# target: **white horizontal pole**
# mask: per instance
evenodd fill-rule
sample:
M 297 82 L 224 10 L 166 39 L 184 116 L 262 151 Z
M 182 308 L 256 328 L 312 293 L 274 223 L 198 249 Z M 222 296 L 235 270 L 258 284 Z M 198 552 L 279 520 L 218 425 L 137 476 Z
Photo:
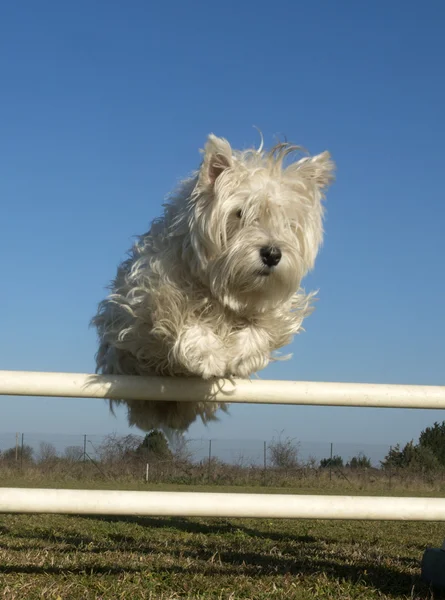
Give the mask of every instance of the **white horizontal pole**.
M 222 493 L 113 491 L 44 489 L 0 488 L 0 513 L 32 513 L 112 515 L 168 516 L 272 518 L 325 519 L 419 521 L 445 521 L 445 499 L 430 498 L 369 497 L 302 495 Z
M 29 372 L 25 371 L 0 371 L 0 395 L 60 397 L 179 401 L 201 400 L 238 403 L 351 406 L 390 408 L 445 409 L 445 386 L 398 385 L 386 384 L 336 383 L 259 380 L 224 380 L 210 382 L 195 378 L 116 376 L 107 376 L 73 373 Z

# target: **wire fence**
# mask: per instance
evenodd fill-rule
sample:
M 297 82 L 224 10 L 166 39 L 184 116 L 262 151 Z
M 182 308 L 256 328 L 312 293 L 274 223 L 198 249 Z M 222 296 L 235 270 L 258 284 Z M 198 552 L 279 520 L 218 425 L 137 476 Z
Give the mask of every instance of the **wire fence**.
M 0 433 L 0 472 L 3 482 L 19 477 L 36 481 L 54 479 L 70 481 L 123 480 L 151 483 L 171 483 L 285 487 L 318 488 L 385 489 L 400 487 L 436 489 L 445 485 L 445 469 L 430 469 L 420 465 L 408 469 L 399 467 L 388 460 L 393 448 L 387 445 L 340 442 L 320 442 L 302 441 L 281 435 L 271 436 L 270 440 L 192 439 L 179 436 L 164 447 L 156 449 L 146 445 L 144 436 L 132 435 L 51 434 L 19 432 L 15 433 Z

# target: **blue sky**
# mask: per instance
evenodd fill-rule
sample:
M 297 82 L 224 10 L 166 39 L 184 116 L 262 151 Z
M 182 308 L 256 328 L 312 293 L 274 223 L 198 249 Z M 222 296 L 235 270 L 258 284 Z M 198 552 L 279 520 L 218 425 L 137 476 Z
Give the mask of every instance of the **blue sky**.
M 293 360 L 274 365 L 262 373 L 263 378 L 427 384 L 444 384 L 445 358 L 445 202 L 442 184 L 445 160 L 444 2 L 285 2 L 165 3 L 103 1 L 63 3 L 45 0 L 2 4 L 0 8 L 0 186 L 1 220 L 0 251 L 2 275 L 0 369 L 91 372 L 94 368 L 95 334 L 87 325 L 135 234 L 145 231 L 170 189 L 199 164 L 199 152 L 209 131 L 228 138 L 235 148 L 259 143 L 254 125 L 260 127 L 269 146 L 279 134 L 315 153 L 329 148 L 337 164 L 337 180 L 328 197 L 325 243 L 314 272 L 305 280 L 306 289 L 320 289 L 317 311 L 306 322 L 306 331 L 292 343 Z M 443 412 L 239 405 L 207 430 L 201 425 L 192 426 L 191 436 L 270 439 L 278 430 L 303 440 L 336 440 L 390 443 L 416 438 L 422 428 L 445 417 Z M 127 431 L 124 411 L 112 417 L 102 400 L 4 398 L 0 398 L 0 431 L 97 432 Z

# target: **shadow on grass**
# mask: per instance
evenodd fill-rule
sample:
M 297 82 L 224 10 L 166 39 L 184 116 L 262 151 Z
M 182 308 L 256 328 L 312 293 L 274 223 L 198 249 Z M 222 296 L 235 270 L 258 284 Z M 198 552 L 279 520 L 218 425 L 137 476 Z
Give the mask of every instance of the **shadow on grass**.
M 0 573 L 5 574 L 9 574 L 13 573 L 18 574 L 32 574 L 36 575 L 41 574 L 65 575 L 68 573 L 78 575 L 116 575 L 130 573 L 140 573 L 142 569 L 134 567 L 118 567 L 109 565 L 85 567 L 71 567 L 69 568 L 50 566 L 18 565 L 0 565 Z
M 232 553 L 228 554 L 220 554 L 221 564 L 190 565 L 185 567 L 166 565 L 157 568 L 153 565 L 129 566 L 103 565 L 56 567 L 58 566 L 22 565 L 0 565 L 0 574 L 21 574 L 66 576 L 68 574 L 87 576 L 141 574 L 150 570 L 151 574 L 170 575 L 180 575 L 185 578 L 197 575 L 212 577 L 225 576 L 235 577 L 239 576 L 256 578 L 285 575 L 289 576 L 322 574 L 332 580 L 338 582 L 347 581 L 354 584 L 359 582 L 384 594 L 394 594 L 394 597 L 408 597 L 414 587 L 417 595 L 411 597 L 440 599 L 445 598 L 445 594 L 437 592 L 431 597 L 428 586 L 420 581 L 419 577 L 412 577 L 393 568 L 382 568 L 366 562 L 359 567 L 348 565 L 339 565 L 329 560 L 319 560 L 315 566 L 309 562 L 297 562 L 276 557 L 267 557 L 252 553 Z
M 316 542 L 316 537 L 305 535 L 293 535 L 282 532 L 266 532 L 228 521 L 219 519 L 213 523 L 209 522 L 204 522 L 192 521 L 185 518 L 175 517 L 170 518 L 154 517 L 138 517 L 126 516 L 122 517 L 104 516 L 83 516 L 79 518 L 90 519 L 114 523 L 124 522 L 133 523 L 146 528 L 153 529 L 166 529 L 195 534 L 216 535 L 224 535 L 241 533 L 256 538 L 262 538 L 280 542 Z
M 168 546 L 162 543 L 162 547 L 153 539 L 136 538 L 131 535 L 110 531 L 102 541 L 91 535 L 76 534 L 41 530 L 19 533 L 13 529 L 2 528 L 1 533 L 11 540 L 23 539 L 24 544 L 9 545 L 8 539 L 3 539 L 1 545 L 6 550 L 34 550 L 42 548 L 40 541 L 53 546 L 49 549 L 56 553 L 83 553 L 100 554 L 112 564 L 80 566 L 74 564 L 61 567 L 26 564 L 20 565 L 0 564 L 0 573 L 19 573 L 64 575 L 68 573 L 88 575 L 114 575 L 126 573 L 142 573 L 150 569 L 152 574 L 174 574 L 184 576 L 229 576 L 233 577 L 312 576 L 322 575 L 339 583 L 345 581 L 354 584 L 360 583 L 383 594 L 409 597 L 414 587 L 418 598 L 431 598 L 428 586 L 420 580 L 420 576 L 408 573 L 414 568 L 420 573 L 420 560 L 398 557 L 393 565 L 382 565 L 368 556 L 345 558 L 347 547 L 341 556 L 330 548 L 334 541 L 310 535 L 293 535 L 288 533 L 262 531 L 226 521 L 202 522 L 179 518 L 121 517 L 81 517 L 98 521 L 135 523 L 148 529 L 162 529 L 209 536 L 219 535 L 226 537 L 221 539 L 208 537 L 205 546 L 192 536 L 184 536 L 175 547 L 173 540 Z M 152 557 L 152 561 L 139 564 L 117 566 L 111 557 L 106 557 L 104 552 L 121 553 L 137 553 Z M 253 551 L 248 539 L 240 540 L 246 547 L 245 551 L 241 549 L 239 542 L 233 545 L 229 535 L 237 536 L 241 534 L 252 538 L 270 540 L 284 546 L 265 547 L 265 552 Z M 180 564 L 172 564 L 172 558 L 178 562 L 185 557 L 195 560 L 185 567 Z M 434 599 L 445 598 L 444 592 L 433 595 Z

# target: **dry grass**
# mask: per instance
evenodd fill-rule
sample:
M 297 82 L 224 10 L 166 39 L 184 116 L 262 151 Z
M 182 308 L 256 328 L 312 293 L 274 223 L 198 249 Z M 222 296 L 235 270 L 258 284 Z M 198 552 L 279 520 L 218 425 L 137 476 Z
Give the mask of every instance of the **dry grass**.
M 195 466 L 192 475 L 173 476 L 161 462 L 154 468 L 151 464 L 149 486 L 154 489 L 192 486 L 196 488 L 211 485 L 213 489 L 231 488 L 235 491 L 245 489 L 260 492 L 272 492 L 275 487 L 283 492 L 326 493 L 384 495 L 420 495 L 445 496 L 445 473 L 440 473 L 425 475 L 402 470 L 389 479 L 387 473 L 373 469 L 333 471 L 331 477 L 328 469 L 268 469 L 267 473 L 258 468 L 246 468 L 223 464 L 213 464 L 209 477 L 208 464 Z M 22 469 L 0 465 L 0 481 L 2 486 L 49 487 L 56 485 L 60 487 L 91 487 L 107 489 L 148 489 L 145 480 L 145 464 L 136 470 L 128 471 L 125 466 L 118 463 L 111 470 L 107 465 L 77 462 L 68 468 L 66 464 L 31 465 L 26 466 Z

